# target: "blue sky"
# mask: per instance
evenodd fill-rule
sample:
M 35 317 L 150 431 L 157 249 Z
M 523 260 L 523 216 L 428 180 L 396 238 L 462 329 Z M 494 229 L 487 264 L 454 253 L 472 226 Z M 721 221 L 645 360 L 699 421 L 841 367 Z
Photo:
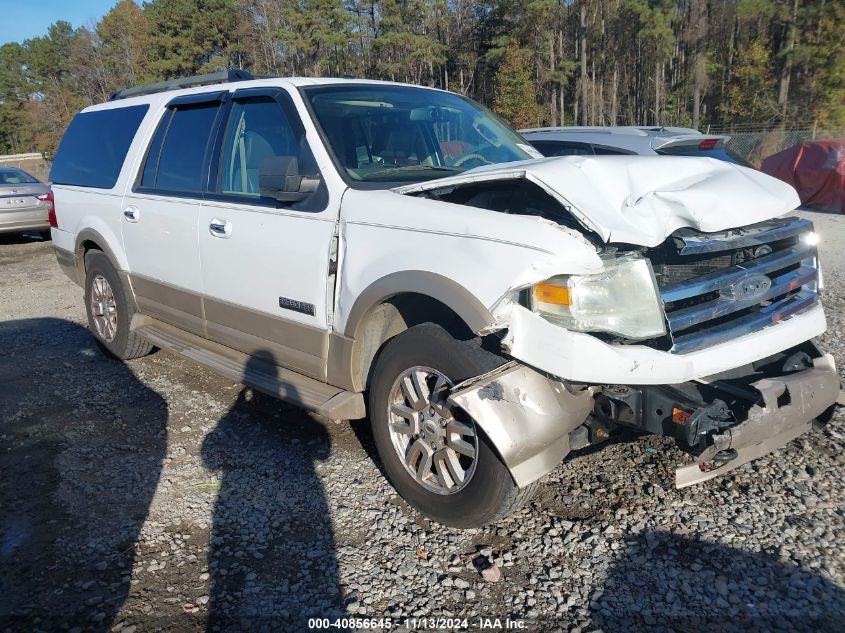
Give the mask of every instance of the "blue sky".
M 49 25 L 59 20 L 69 21 L 74 27 L 86 25 L 92 19 L 98 20 L 116 4 L 118 0 L 0 0 L 0 44 L 11 42 L 22 42 L 30 37 L 46 34 Z

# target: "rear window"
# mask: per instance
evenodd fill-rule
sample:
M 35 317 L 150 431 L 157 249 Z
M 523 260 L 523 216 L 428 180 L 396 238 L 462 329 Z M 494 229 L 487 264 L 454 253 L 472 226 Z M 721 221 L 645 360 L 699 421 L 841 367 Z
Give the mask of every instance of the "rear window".
M 705 157 L 717 159 L 722 161 L 756 169 L 754 165 L 740 155 L 726 148 L 719 148 L 708 150 L 701 150 L 694 146 L 682 146 L 678 147 L 673 147 L 657 150 L 658 154 L 667 155 Z
M 60 143 L 50 171 L 50 179 L 53 183 L 105 189 L 111 189 L 115 185 L 129 148 L 142 121 L 150 106 L 145 104 L 77 114 L 71 122 Z
M 0 169 L 0 185 L 29 184 L 39 183 L 39 181 L 35 178 L 22 170 L 9 168 L 5 169 Z

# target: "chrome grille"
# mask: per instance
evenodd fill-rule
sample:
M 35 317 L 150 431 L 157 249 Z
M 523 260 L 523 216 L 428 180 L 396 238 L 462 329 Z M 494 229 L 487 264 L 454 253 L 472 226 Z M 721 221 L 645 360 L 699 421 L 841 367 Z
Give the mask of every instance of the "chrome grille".
M 673 353 L 682 353 L 694 351 L 744 335 L 781 321 L 814 305 L 818 299 L 818 263 L 816 247 L 802 238 L 814 230 L 811 222 L 798 218 L 771 221 L 718 234 L 709 234 L 683 230 L 675 234 L 669 243 L 650 253 L 664 306 Z

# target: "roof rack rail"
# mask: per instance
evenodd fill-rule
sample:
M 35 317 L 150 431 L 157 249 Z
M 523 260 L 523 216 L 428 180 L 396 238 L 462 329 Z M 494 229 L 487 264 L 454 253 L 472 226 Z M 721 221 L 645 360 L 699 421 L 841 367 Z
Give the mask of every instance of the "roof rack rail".
M 133 87 L 114 92 L 110 96 L 110 101 L 148 94 L 152 94 L 182 88 L 218 83 L 242 81 L 254 79 L 253 75 L 244 69 L 229 69 L 200 75 L 178 78 L 150 84 Z

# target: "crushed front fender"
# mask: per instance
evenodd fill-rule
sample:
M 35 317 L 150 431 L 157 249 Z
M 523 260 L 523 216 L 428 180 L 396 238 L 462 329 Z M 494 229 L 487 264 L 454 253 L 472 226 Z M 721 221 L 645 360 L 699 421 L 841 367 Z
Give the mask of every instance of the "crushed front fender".
M 582 424 L 592 410 L 593 402 L 591 389 L 559 381 L 522 364 L 511 362 L 491 372 L 468 380 L 456 386 L 449 398 L 450 403 L 466 411 L 481 428 L 493 444 L 518 486 L 526 486 L 554 469 L 570 451 L 569 433 Z

